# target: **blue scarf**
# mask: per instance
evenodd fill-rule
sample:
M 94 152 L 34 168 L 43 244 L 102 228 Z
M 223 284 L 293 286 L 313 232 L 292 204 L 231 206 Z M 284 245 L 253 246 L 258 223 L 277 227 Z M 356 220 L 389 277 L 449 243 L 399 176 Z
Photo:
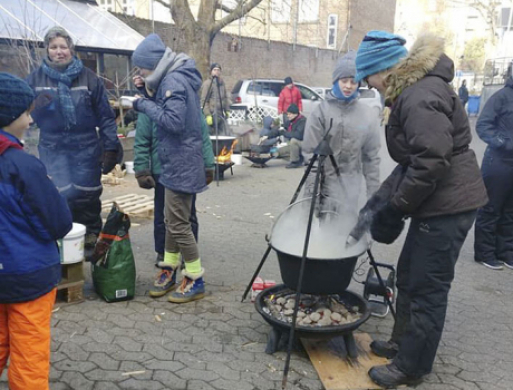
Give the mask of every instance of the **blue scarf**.
M 358 87 L 353 94 L 349 96 L 345 96 L 341 90 L 340 89 L 339 85 L 338 80 L 333 83 L 332 92 L 335 97 L 339 100 L 346 101 L 344 102 L 349 102 L 356 98 L 359 94 L 359 92 Z
M 47 60 L 43 60 L 42 67 L 43 72 L 51 79 L 58 82 L 58 95 L 60 104 L 66 127 L 68 130 L 72 125 L 76 125 L 76 116 L 75 107 L 72 100 L 70 88 L 74 79 L 76 79 L 83 69 L 84 67 L 80 59 L 73 57 L 73 59 L 66 69 L 61 72 L 48 65 Z

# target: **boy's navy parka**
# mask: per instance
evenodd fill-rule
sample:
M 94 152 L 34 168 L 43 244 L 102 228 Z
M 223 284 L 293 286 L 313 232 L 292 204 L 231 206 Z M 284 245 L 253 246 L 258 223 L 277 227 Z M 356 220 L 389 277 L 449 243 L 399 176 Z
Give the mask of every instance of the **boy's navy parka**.
M 45 167 L 38 159 L 24 152 L 18 138 L 0 129 L 0 299 L 0 303 L 13 303 L 31 301 L 51 291 L 61 281 L 61 269 L 59 252 L 56 241 L 66 235 L 72 229 L 72 218 L 66 202 L 48 176 Z

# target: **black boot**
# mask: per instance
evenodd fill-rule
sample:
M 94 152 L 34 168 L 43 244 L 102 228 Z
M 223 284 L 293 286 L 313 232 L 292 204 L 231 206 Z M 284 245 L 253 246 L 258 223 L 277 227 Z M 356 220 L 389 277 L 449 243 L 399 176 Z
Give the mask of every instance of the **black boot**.
M 405 374 L 401 371 L 398 368 L 394 363 L 390 363 L 392 364 L 376 366 L 371 368 L 368 373 L 373 382 L 386 389 L 396 388 L 401 385 L 414 386 L 420 383 L 423 380 L 419 377 L 412 377 Z
M 380 357 L 383 357 L 389 359 L 393 359 L 396 355 L 398 351 L 398 344 L 392 341 L 387 341 L 377 340 L 370 343 L 370 348 L 373 353 Z

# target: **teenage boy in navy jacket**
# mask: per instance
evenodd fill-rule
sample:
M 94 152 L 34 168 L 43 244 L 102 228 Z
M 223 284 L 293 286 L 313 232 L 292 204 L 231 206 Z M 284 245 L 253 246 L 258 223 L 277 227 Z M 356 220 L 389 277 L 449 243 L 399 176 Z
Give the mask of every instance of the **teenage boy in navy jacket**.
M 24 152 L 20 140 L 32 121 L 30 114 L 34 93 L 26 82 L 6 73 L 0 73 L 0 376 L 9 358 L 9 388 L 13 390 L 47 390 L 50 364 L 50 321 L 56 293 L 56 288 L 61 278 L 60 257 L 56 242 L 72 229 L 72 218 L 66 202 L 48 176 L 44 165 L 36 158 Z

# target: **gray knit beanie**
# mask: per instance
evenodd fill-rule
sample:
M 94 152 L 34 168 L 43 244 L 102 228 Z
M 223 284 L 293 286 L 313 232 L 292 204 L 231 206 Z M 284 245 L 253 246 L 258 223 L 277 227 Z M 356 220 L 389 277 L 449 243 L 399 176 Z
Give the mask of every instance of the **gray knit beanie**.
M 74 53 L 74 44 L 72 39 L 68 32 L 63 28 L 60 26 L 54 26 L 48 30 L 44 38 L 44 44 L 47 49 L 49 45 L 51 40 L 58 37 L 61 37 L 65 39 L 71 52 Z
M 356 57 L 356 51 L 351 50 L 338 60 L 332 75 L 332 82 L 334 83 L 338 80 L 342 78 L 347 78 L 351 77 L 354 78 L 356 74 L 356 65 L 355 61 Z

